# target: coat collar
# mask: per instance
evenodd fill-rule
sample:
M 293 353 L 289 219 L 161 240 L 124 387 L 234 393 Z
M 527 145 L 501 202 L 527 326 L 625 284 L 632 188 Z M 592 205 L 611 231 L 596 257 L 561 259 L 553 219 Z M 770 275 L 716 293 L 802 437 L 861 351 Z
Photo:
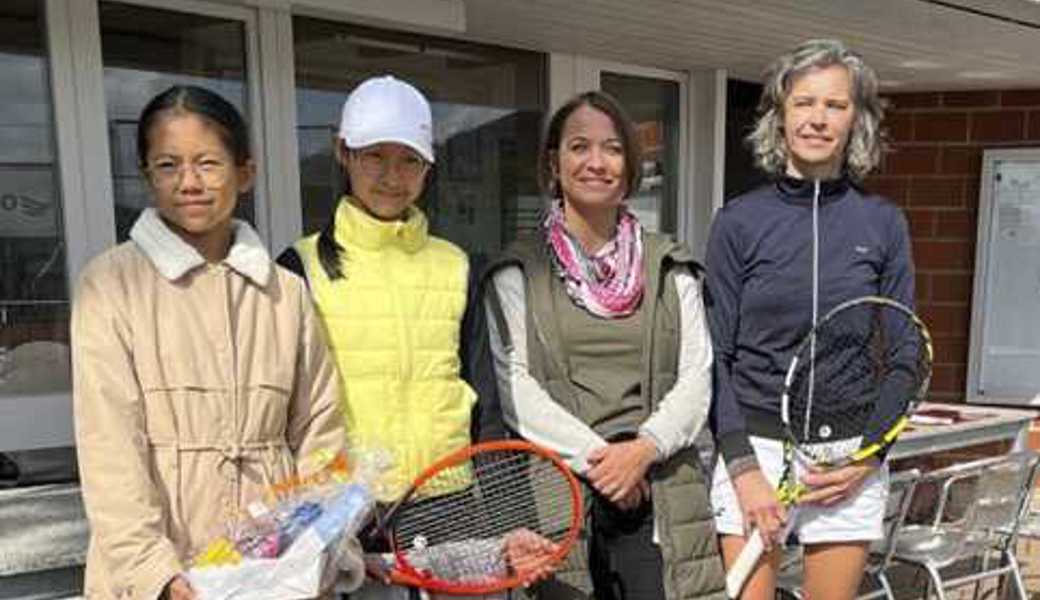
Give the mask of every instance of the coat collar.
M 340 200 L 335 217 L 335 235 L 336 239 L 350 242 L 364 248 L 374 250 L 395 245 L 410 253 L 420 250 L 428 241 L 428 222 L 423 212 L 413 205 L 408 208 L 406 219 L 394 221 L 382 221 L 373 217 L 355 205 L 355 201 L 350 196 L 345 196 Z
M 205 258 L 195 249 L 169 228 L 154 208 L 145 208 L 131 230 L 130 236 L 164 278 L 170 281 L 175 281 L 194 269 L 206 264 Z M 248 223 L 236 219 L 232 221 L 233 233 L 233 242 L 228 254 L 222 262 L 263 288 L 270 278 L 271 267 L 270 256 L 256 232 Z
M 774 183 L 781 199 L 789 203 L 804 206 L 812 206 L 813 198 L 815 191 L 815 180 L 800 179 L 784 175 L 776 179 Z M 852 182 L 846 174 L 834 179 L 820 181 L 820 203 L 825 204 L 842 199 L 847 191 L 852 186 Z

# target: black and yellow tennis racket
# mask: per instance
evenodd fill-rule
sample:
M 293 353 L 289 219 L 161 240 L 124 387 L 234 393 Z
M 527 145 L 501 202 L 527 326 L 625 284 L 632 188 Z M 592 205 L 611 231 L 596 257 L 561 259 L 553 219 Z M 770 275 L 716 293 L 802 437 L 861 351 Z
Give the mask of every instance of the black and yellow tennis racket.
M 930 379 L 933 353 L 930 335 L 924 323 L 907 307 L 891 299 L 869 296 L 844 302 L 827 313 L 800 343 L 787 371 L 781 403 L 781 418 L 784 430 L 784 469 L 777 493 L 784 505 L 793 505 L 806 490 L 799 480 L 794 465 L 837 468 L 872 457 L 891 445 L 907 424 L 909 415 L 926 395 Z M 764 541 L 755 529 L 727 575 L 727 595 L 736 599 L 764 550 Z M 796 510 L 791 510 L 783 536 L 787 535 L 796 520 Z

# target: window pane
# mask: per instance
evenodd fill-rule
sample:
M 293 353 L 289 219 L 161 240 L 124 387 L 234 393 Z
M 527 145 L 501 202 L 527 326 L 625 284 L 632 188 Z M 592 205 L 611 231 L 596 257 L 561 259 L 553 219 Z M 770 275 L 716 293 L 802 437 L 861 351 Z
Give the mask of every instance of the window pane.
M 55 144 L 55 130 L 42 4 L 33 0 L 15 0 L 0 4 L 0 402 L 12 401 L 29 406 L 39 395 L 66 394 L 71 388 L 68 343 L 68 289 L 60 183 Z M 60 480 L 74 477 L 74 460 L 69 459 L 70 450 L 0 453 L 0 488 L 16 485 L 28 485 L 43 478 Z M 46 469 L 37 469 L 40 457 L 59 457 Z
M 102 2 L 99 7 L 101 30 L 105 93 L 113 171 L 117 238 L 121 242 L 128 238 L 129 231 L 140 212 L 152 202 L 146 182 L 139 171 L 136 153 L 136 127 L 140 112 L 151 98 L 175 84 L 199 85 L 218 93 L 233 104 L 248 118 L 248 92 L 246 76 L 245 25 L 240 21 L 106 2 Z M 235 215 L 253 223 L 254 208 L 251 196 L 239 204 Z
M 533 227 L 542 206 L 535 179 L 536 152 L 544 105 L 545 66 L 542 54 L 363 28 L 350 25 L 299 17 L 293 21 L 302 200 L 305 232 L 311 233 L 324 226 L 343 187 L 343 176 L 332 156 L 332 141 L 338 127 L 342 104 L 350 90 L 367 78 L 388 73 L 414 84 L 432 103 L 436 165 L 422 202 L 434 232 L 474 253 L 494 253 L 521 230 Z
M 619 100 L 635 123 L 643 147 L 642 170 L 642 181 L 639 191 L 630 200 L 630 206 L 648 230 L 675 233 L 675 216 L 678 194 L 680 120 L 679 115 L 680 94 L 678 82 L 604 72 L 601 76 L 601 88 Z

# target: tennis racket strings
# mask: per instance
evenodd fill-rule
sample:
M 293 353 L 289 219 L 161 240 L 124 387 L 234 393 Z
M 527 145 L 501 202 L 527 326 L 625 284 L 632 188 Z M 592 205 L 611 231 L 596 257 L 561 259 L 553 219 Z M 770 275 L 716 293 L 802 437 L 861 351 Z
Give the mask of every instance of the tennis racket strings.
M 400 571 L 433 584 L 424 587 L 436 588 L 439 581 L 453 587 L 509 587 L 526 576 L 559 561 L 574 542 L 580 522 L 581 503 L 577 485 L 565 467 L 546 456 L 513 448 L 477 452 L 453 464 L 445 464 L 415 486 L 408 500 L 399 507 L 392 519 L 391 543 Z M 442 490 L 460 490 L 447 493 Z
M 866 457 L 860 455 L 876 445 L 890 443 L 884 438 L 897 434 L 906 416 L 925 396 L 931 371 L 931 343 L 926 329 L 912 312 L 890 299 L 867 297 L 845 303 L 828 313 L 811 334 L 811 342 L 802 344 L 789 369 L 782 404 L 782 419 L 798 453 L 810 463 L 827 466 L 850 462 Z

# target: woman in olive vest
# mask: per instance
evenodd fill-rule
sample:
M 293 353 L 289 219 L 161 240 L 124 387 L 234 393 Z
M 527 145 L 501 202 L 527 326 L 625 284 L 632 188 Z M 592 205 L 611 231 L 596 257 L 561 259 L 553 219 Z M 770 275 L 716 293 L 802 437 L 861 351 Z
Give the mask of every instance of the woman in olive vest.
M 664 236 L 644 231 L 626 201 L 639 190 L 641 158 L 633 127 L 615 100 L 600 92 L 587 92 L 572 99 L 552 116 L 540 148 L 539 180 L 552 202 L 538 234 L 512 244 L 489 272 L 486 297 L 491 343 L 504 422 L 520 436 L 558 451 L 587 484 L 588 518 L 582 545 L 553 578 L 530 588 L 536 597 L 634 600 L 724 598 L 723 579 L 706 484 L 694 442 L 708 415 L 711 392 L 711 350 L 702 310 L 699 269 L 687 249 Z

